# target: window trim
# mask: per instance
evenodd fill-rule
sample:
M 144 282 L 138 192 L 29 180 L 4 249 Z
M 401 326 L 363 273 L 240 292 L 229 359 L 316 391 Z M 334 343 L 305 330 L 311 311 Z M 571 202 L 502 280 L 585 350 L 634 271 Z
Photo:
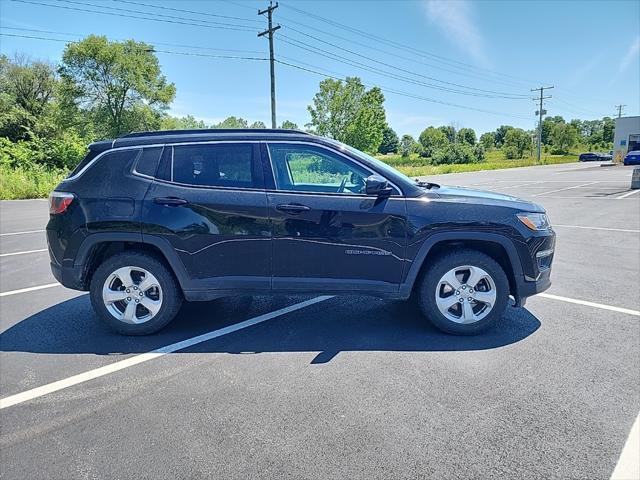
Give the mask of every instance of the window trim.
M 165 146 L 159 147 L 152 147 L 155 148 L 160 148 L 160 152 L 159 154 L 158 161 L 154 175 L 152 176 L 138 172 L 137 169 L 138 164 L 146 148 L 153 148 L 149 146 L 145 146 L 140 148 L 140 152 L 136 158 L 131 172 L 134 175 L 148 179 L 154 180 L 164 152 Z
M 382 176 L 398 193 L 392 193 L 391 197 L 401 198 L 405 197 L 404 191 L 385 176 L 370 167 L 351 157 L 335 149 L 319 143 L 304 141 L 297 141 L 275 140 L 276 141 L 265 140 L 266 147 L 272 174 L 274 180 L 275 190 L 268 189 L 269 192 L 282 193 L 286 193 L 322 195 L 343 196 L 374 197 L 365 193 L 343 192 L 320 192 L 291 190 L 279 189 L 276 180 L 275 170 L 270 151 L 269 144 L 300 144 L 313 146 L 328 151 L 344 158 L 348 161 L 352 162 L 367 171 L 374 175 Z

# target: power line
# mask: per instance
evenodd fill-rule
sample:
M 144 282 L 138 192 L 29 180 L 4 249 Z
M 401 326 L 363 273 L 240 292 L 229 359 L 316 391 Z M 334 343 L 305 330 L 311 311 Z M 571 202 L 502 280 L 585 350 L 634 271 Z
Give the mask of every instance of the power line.
M 160 17 L 178 20 L 184 20 L 186 21 L 204 23 L 205 25 L 220 26 L 227 26 L 241 28 L 251 30 L 255 27 L 245 25 L 230 23 L 214 22 L 214 21 L 194 19 L 192 18 L 180 17 L 173 15 L 168 15 L 124 8 L 114 7 L 112 6 L 106 7 L 102 5 L 88 2 L 83 2 L 71 0 L 53 0 L 57 2 L 106 9 L 129 13 L 148 15 L 154 15 L 154 17 Z
M 621 118 L 622 116 L 622 112 L 625 106 L 627 105 L 624 105 L 620 104 L 622 105 L 617 105 L 615 106 L 618 111 L 618 118 Z
M 365 48 L 380 53 L 386 54 L 391 56 L 395 59 L 402 59 L 410 62 L 413 64 L 418 64 L 455 74 L 456 75 L 463 75 L 467 78 L 473 78 L 509 86 L 522 86 L 512 81 L 499 80 L 493 77 L 485 76 L 472 72 L 462 67 L 454 65 L 448 65 L 450 68 L 443 67 L 443 66 L 403 56 L 397 53 L 382 49 L 377 45 L 367 44 L 332 33 L 330 33 L 307 24 L 287 18 L 281 17 L 287 23 L 281 25 L 293 31 L 298 31 L 289 25 L 289 22 L 299 25 L 307 29 L 313 30 L 329 37 L 342 40 Z M 451 68 L 457 68 L 462 71 L 451 70 Z M 415 56 L 414 52 L 408 52 Z
M 177 44 L 144 40 L 137 40 L 145 43 L 164 46 L 183 48 L 187 48 L 204 50 L 217 51 L 232 52 L 250 54 L 262 53 L 261 51 L 255 50 L 245 50 L 237 49 L 217 48 L 193 45 Z M 84 34 L 36 29 L 0 26 L 0 29 L 42 33 L 71 36 L 81 38 L 91 34 Z M 110 37 L 109 41 L 125 41 L 128 39 L 120 38 L 116 38 Z M 57 40 L 57 39 L 40 38 L 44 40 Z M 60 41 L 67 41 L 65 40 L 59 40 Z
M 267 58 L 232 55 L 209 54 L 194 52 L 180 52 L 165 50 L 158 50 L 154 48 L 151 51 L 155 53 L 160 53 L 180 55 L 202 57 L 226 59 L 250 60 L 255 61 L 265 61 L 270 60 Z M 67 43 L 79 43 L 76 41 L 72 41 L 61 39 L 50 38 L 38 36 L 34 36 L 14 34 L 0 33 L 0 36 L 14 37 L 21 38 L 60 42 Z
M 430 57 L 446 64 L 453 65 L 459 65 L 466 68 L 484 71 L 495 75 L 507 77 L 521 81 L 530 81 L 530 79 L 526 79 L 480 67 L 456 60 L 452 60 L 446 57 L 422 50 L 417 49 L 411 46 L 407 45 L 364 31 L 306 11 L 287 4 L 283 4 L 284 7 L 333 26 L 367 38 L 379 41 L 396 48 L 411 52 L 415 55 Z
M 384 86 L 368 84 L 363 83 L 363 85 L 370 88 L 375 86 L 382 91 L 405 97 L 426 101 L 431 103 L 435 103 L 447 106 L 452 106 L 458 108 L 496 115 L 522 119 L 528 119 L 529 117 L 476 108 L 435 99 L 418 95 L 408 92 L 398 90 Z M 302 62 L 295 60 L 289 59 L 299 64 L 290 63 L 277 59 L 275 61 L 280 64 L 328 78 L 345 81 L 346 76 L 336 76 L 336 74 L 327 74 L 317 67 L 311 66 L 308 68 L 301 66 Z
M 290 44 L 294 46 L 340 62 L 355 66 L 374 73 L 391 78 L 409 83 L 448 92 L 472 96 L 488 98 L 496 98 L 520 100 L 530 98 L 527 96 L 513 96 L 510 94 L 503 94 L 499 92 L 484 90 L 435 79 L 433 80 L 469 89 L 472 91 L 464 91 L 413 79 L 406 76 L 397 74 L 379 69 L 320 48 L 282 34 L 283 42 Z M 362 57 L 393 68 L 393 65 L 387 64 L 361 55 Z M 433 77 L 428 77 L 417 74 L 413 74 L 417 76 L 430 79 Z M 358 55 L 357 53 L 344 49 L 345 51 Z M 395 68 L 398 70 L 410 72 L 407 70 Z
M 111 1 L 122 3 L 159 9 L 169 11 L 173 11 L 183 13 L 188 13 L 198 15 L 208 16 L 212 17 L 229 19 L 234 20 L 238 20 L 255 23 L 261 23 L 260 21 L 252 19 L 211 13 L 207 12 L 198 11 L 182 9 L 164 6 L 160 5 L 150 4 L 128 0 L 113 0 Z
M 254 31 L 249 27 L 239 28 L 231 26 L 217 26 L 194 23 L 164 19 L 144 17 L 103 11 L 86 9 L 61 5 L 57 5 L 29 0 L 9 0 L 18 3 L 37 5 L 68 10 L 99 14 L 120 17 L 152 21 L 165 23 L 203 27 L 235 31 Z

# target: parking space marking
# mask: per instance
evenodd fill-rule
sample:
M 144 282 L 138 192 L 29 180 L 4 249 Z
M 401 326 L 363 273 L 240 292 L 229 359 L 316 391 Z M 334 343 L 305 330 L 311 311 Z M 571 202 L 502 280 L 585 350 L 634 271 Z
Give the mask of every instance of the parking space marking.
M 163 356 L 258 324 L 321 302 L 334 297 L 331 296 L 320 296 L 277 310 L 222 328 L 178 342 L 101 367 L 32 389 L 0 399 L 0 409 L 10 407 L 54 392 L 140 364 Z
M 613 473 L 610 480 L 625 480 L 640 479 L 640 413 L 636 418 L 622 451 Z
M 640 311 L 619 307 L 576 299 L 551 294 L 543 293 L 539 293 L 537 296 L 544 298 L 556 300 L 586 306 L 622 313 L 640 317 Z
M 56 282 L 57 283 L 53 283 L 37 286 L 24 288 L 5 292 L 0 292 L 0 297 L 8 296 L 40 290 L 54 287 L 62 285 Z
M 597 181 L 593 181 L 595 182 L 590 182 L 577 185 L 549 191 L 543 192 L 536 194 L 532 195 L 532 197 L 536 197 L 547 194 L 555 193 L 568 190 L 580 188 L 587 186 L 593 185 L 599 183 L 601 183 Z
M 640 230 L 628 229 L 613 228 L 603 227 L 583 226 L 569 225 L 557 224 L 553 224 L 553 227 L 569 228 L 584 229 L 594 230 L 611 231 L 617 232 L 634 233 L 640 233 Z
M 640 189 L 636 189 L 625 193 L 624 194 L 617 197 L 615 198 L 618 199 L 623 199 L 640 192 Z
M 26 234 L 41 233 L 46 231 L 44 230 L 31 230 L 29 231 L 10 232 L 8 233 L 0 233 L 0 236 L 7 236 L 22 235 Z
M 26 254 L 39 253 L 47 251 L 46 247 L 45 249 L 41 249 L 24 251 L 14 252 L 2 254 L 0 254 L 0 257 L 6 257 L 20 255 Z

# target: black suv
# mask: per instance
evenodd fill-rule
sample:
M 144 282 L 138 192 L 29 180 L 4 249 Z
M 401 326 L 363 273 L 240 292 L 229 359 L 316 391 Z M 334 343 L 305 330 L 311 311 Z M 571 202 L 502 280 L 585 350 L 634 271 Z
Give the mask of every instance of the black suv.
M 291 130 L 218 130 L 139 132 L 90 145 L 87 157 L 51 194 L 47 237 L 53 274 L 66 287 L 88 291 L 96 313 L 111 326 L 123 334 L 151 334 L 166 325 L 177 313 L 183 300 L 204 301 L 236 294 L 359 294 L 398 299 L 416 298 L 425 316 L 444 332 L 474 335 L 501 318 L 510 296 L 521 306 L 526 298 L 549 287 L 555 235 L 541 206 L 509 196 L 414 181 L 378 160 L 339 142 Z

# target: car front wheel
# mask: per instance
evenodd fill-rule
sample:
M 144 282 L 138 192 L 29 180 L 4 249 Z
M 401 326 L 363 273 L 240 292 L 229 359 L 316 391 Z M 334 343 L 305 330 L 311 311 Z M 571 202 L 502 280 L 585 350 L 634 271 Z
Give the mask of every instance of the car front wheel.
M 431 266 L 419 286 L 419 301 L 422 312 L 437 328 L 448 333 L 462 335 L 474 335 L 486 330 L 502 317 L 508 301 L 509 283 L 504 271 L 496 261 L 487 255 L 475 250 L 459 250 L 439 257 Z
M 164 327 L 175 317 L 182 303 L 182 295 L 173 276 L 163 263 L 154 257 L 143 253 L 133 252 L 124 252 L 107 259 L 98 267 L 91 280 L 90 295 L 94 309 L 104 322 L 117 332 L 128 335 L 142 335 L 154 333 Z

